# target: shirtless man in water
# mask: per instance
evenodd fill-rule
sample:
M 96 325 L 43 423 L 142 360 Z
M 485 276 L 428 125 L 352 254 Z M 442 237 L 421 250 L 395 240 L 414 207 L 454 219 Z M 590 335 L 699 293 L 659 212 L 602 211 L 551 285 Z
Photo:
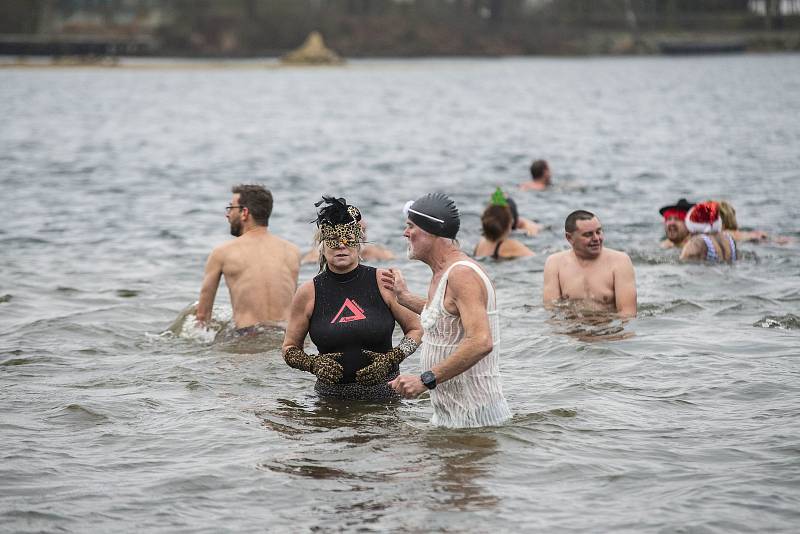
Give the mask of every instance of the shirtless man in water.
M 530 167 L 530 172 L 532 180 L 519 185 L 519 189 L 525 191 L 541 191 L 546 189 L 552 184 L 552 175 L 548 163 L 544 160 L 535 160 Z
M 587 309 L 615 312 L 624 317 L 634 317 L 637 311 L 637 297 L 633 265 L 628 255 L 622 252 L 603 247 L 604 236 L 600 222 L 591 212 L 579 210 L 570 214 L 565 221 L 566 238 L 573 249 L 553 254 L 546 261 L 544 271 L 543 299 L 545 307 L 551 308 L 558 300 L 578 301 Z
M 207 262 L 196 314 L 197 322 L 204 327 L 211 318 L 213 305 L 221 276 L 224 275 L 229 290 L 235 326 L 242 331 L 259 325 L 286 322 L 292 298 L 296 290 L 300 259 L 299 249 L 293 244 L 269 232 L 268 222 L 272 209 L 273 201 L 271 193 L 261 185 L 237 185 L 232 188 L 233 195 L 230 204 L 226 209 L 226 214 L 234 240 L 221 244 L 212 251 Z

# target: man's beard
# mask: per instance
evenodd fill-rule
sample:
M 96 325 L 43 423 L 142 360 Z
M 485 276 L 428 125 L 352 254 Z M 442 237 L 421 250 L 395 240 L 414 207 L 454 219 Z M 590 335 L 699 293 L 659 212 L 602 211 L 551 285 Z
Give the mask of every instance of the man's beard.
M 413 250 L 410 244 L 408 244 L 407 247 L 407 258 L 410 260 L 415 260 L 416 258 L 414 254 Z
M 242 227 L 241 222 L 237 220 L 238 221 L 232 221 L 230 224 L 230 232 L 232 236 L 237 237 L 241 236 L 242 231 Z
M 665 231 L 668 240 L 672 241 L 674 243 L 678 243 L 682 241 L 685 237 L 682 233 L 678 227 L 668 227 Z

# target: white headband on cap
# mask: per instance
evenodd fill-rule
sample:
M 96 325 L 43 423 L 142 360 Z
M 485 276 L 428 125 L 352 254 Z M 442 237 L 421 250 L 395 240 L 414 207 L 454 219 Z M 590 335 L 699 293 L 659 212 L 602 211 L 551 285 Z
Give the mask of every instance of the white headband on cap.
M 409 212 L 421 216 L 439 223 L 444 224 L 445 221 L 415 210 L 411 209 L 411 207 L 415 201 L 413 200 L 408 200 L 404 206 L 403 211 L 404 214 L 407 218 Z

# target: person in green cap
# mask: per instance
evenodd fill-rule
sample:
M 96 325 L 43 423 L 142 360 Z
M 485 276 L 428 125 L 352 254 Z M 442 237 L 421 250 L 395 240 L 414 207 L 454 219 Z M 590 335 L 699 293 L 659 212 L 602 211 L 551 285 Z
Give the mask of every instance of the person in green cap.
M 481 216 L 482 236 L 474 251 L 473 256 L 477 258 L 490 257 L 495 260 L 502 259 L 508 259 L 532 256 L 536 254 L 523 243 L 509 237 L 513 229 L 513 215 L 507 197 L 499 186 L 492 196 L 491 201 Z

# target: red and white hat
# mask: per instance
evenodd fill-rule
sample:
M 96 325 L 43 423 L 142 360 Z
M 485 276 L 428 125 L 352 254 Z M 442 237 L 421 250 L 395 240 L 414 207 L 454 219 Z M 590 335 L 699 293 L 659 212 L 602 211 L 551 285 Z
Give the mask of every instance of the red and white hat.
M 703 233 L 703 234 L 719 232 L 722 230 L 722 224 L 719 206 L 716 202 L 710 201 L 694 205 L 688 212 L 685 219 L 685 224 L 690 233 L 696 234 Z

